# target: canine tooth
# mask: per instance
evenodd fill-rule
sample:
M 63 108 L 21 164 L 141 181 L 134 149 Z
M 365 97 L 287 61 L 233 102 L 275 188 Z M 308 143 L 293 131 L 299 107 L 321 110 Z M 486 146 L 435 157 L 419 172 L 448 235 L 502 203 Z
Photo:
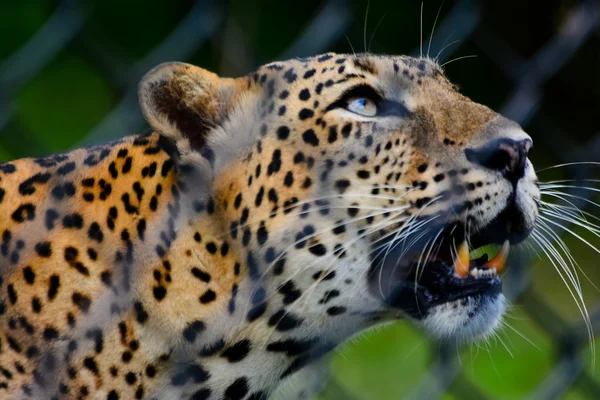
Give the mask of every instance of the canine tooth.
M 465 240 L 458 249 L 457 256 L 454 267 L 457 274 L 462 278 L 466 277 L 469 273 L 469 267 L 470 261 L 469 254 L 469 250 L 467 242 Z
M 475 268 L 471 270 L 470 273 L 473 277 L 477 279 L 479 276 L 479 270 L 476 268 Z
M 503 244 L 501 249 L 497 255 L 486 263 L 484 265 L 485 268 L 492 269 L 497 273 L 501 272 L 505 266 L 509 251 L 510 245 L 509 241 L 505 240 Z

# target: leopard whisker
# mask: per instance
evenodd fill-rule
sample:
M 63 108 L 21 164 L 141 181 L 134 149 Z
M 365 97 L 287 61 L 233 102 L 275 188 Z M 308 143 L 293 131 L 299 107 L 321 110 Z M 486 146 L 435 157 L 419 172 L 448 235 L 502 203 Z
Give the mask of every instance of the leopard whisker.
M 571 258 L 573 267 L 580 271 L 591 285 L 600 292 L 600 289 L 591 279 L 579 265 L 571 254 L 567 246 L 564 242 L 544 221 L 540 221 L 541 225 L 545 227 L 548 233 L 553 237 L 557 243 L 559 243 L 564 250 L 563 251 Z M 573 223 L 578 224 L 571 220 L 566 218 L 559 214 L 552 215 L 552 217 L 560 219 L 569 222 Z
M 584 165 L 600 165 L 600 162 L 586 161 L 582 162 L 572 162 L 560 164 L 555 165 L 536 170 L 536 174 L 542 172 L 553 169 L 566 167 Z
M 464 59 L 472 58 L 476 58 L 479 56 L 477 55 L 465 55 L 467 56 L 463 56 L 452 59 L 448 61 L 447 61 L 441 65 L 440 64 L 440 68 L 442 68 L 447 65 L 453 62 L 458 61 Z
M 557 191 L 544 191 L 540 194 L 558 198 L 564 201 L 561 196 L 564 196 L 568 198 L 573 198 L 580 201 L 590 204 L 596 207 L 600 208 L 600 204 L 581 196 L 575 195 L 568 193 Z
M 440 14 L 444 4 L 444 0 L 443 0 L 440 5 L 438 9 L 430 35 L 427 50 L 426 57 L 429 58 L 430 48 L 431 48 L 432 40 L 435 30 Z
M 367 52 L 371 52 L 371 48 L 372 42 L 378 29 L 380 25 L 383 21 L 387 15 L 388 14 L 384 14 L 378 21 L 371 35 L 368 46 Z
M 557 262 L 562 265 L 564 261 L 558 252 L 546 238 L 535 230 L 531 235 L 532 239 L 540 246 L 540 248 L 546 255 L 566 287 L 574 301 L 582 316 L 586 327 L 590 344 L 590 348 L 592 353 L 592 363 L 595 364 L 595 341 L 593 329 L 590 317 L 584 300 L 581 292 L 578 291 L 578 296 L 576 296 L 571 287 L 567 282 L 561 271 L 562 267 L 557 266 Z
M 507 321 L 503 319 L 499 321 L 501 325 L 509 329 L 519 336 L 532 346 L 539 351 L 542 351 L 542 349 L 534 343 L 531 339 L 527 338 L 524 334 L 515 328 Z
M 455 40 L 453 41 L 448 43 L 444 45 L 440 51 L 439 51 L 434 60 L 437 62 L 439 62 L 439 58 L 443 52 L 444 51 L 449 47 L 453 45 L 461 42 L 461 40 Z

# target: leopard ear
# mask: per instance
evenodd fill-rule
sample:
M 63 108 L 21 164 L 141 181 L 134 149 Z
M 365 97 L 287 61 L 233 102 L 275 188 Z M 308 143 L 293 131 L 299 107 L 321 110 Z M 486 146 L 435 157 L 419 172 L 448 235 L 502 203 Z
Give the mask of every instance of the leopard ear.
M 146 74 L 141 81 L 139 87 L 139 99 L 142 111 L 147 121 L 153 129 L 177 141 L 187 137 L 192 149 L 199 149 L 205 144 L 208 132 L 223 121 L 231 108 L 238 87 L 234 79 L 222 78 L 211 72 L 189 64 L 173 62 L 159 65 Z

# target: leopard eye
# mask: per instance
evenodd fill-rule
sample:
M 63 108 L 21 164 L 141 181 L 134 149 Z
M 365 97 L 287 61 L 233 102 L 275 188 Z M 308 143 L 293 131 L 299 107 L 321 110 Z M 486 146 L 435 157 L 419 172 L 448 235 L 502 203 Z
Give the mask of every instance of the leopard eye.
M 347 103 L 346 109 L 352 112 L 363 116 L 370 117 L 377 115 L 377 106 L 374 100 L 364 97 L 356 97 L 354 98 L 350 98 Z

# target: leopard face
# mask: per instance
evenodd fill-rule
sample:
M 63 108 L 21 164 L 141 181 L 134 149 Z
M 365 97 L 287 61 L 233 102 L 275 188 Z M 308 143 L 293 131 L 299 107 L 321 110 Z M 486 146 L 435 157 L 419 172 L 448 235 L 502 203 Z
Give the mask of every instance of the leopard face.
M 463 341 L 489 334 L 499 323 L 504 310 L 499 273 L 505 264 L 508 249 L 528 236 L 538 216 L 539 191 L 535 174 L 527 155 L 533 141 L 514 123 L 461 95 L 434 61 L 401 56 L 328 54 L 267 64 L 244 78 L 223 78 L 197 67 L 180 63 L 163 64 L 148 73 L 139 85 L 140 105 L 153 131 L 103 145 L 37 159 L 24 159 L 0 165 L 0 210 L 1 218 L 0 337 L 6 351 L 0 351 L 0 393 L 27 398 L 68 397 L 131 398 L 262 399 L 271 394 L 278 383 L 359 331 L 385 321 L 408 317 L 436 338 Z M 489 243 L 503 246 L 496 254 L 475 255 L 470 251 Z

